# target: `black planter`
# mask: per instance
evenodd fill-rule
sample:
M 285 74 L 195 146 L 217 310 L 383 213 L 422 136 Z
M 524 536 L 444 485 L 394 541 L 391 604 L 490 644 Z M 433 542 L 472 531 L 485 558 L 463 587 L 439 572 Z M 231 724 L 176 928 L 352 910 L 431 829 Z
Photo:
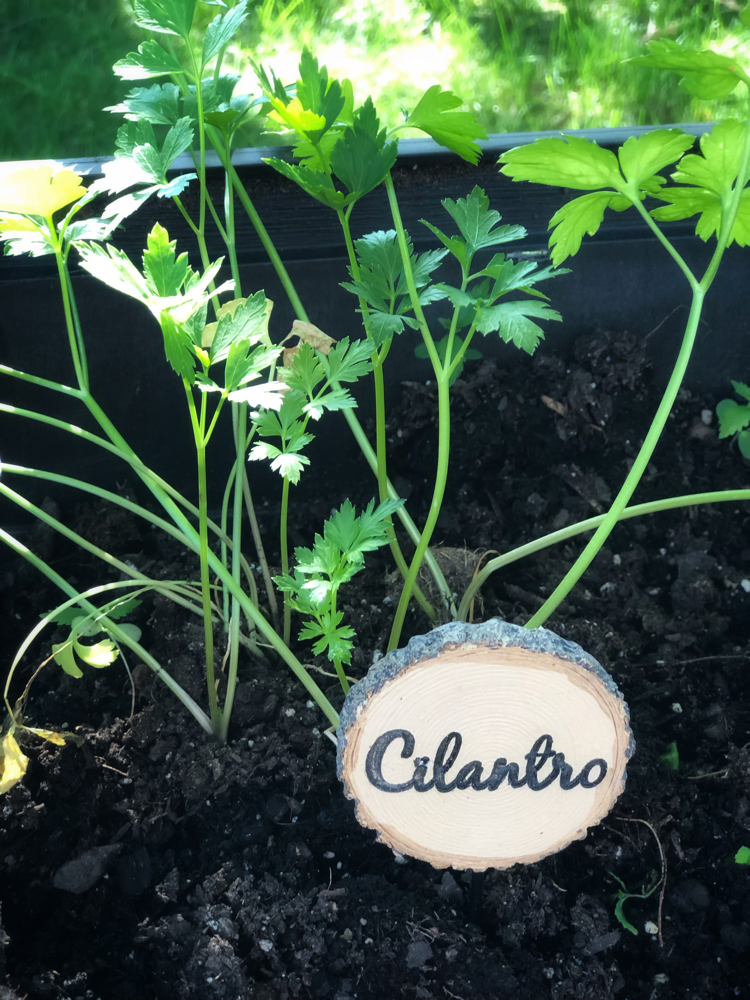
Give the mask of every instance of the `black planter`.
M 601 328 L 647 338 L 659 381 L 667 382 L 687 316 L 690 292 L 683 276 L 635 211 L 609 214 L 599 232 L 568 263 L 571 272 L 544 286 L 553 306 L 562 313 L 563 323 L 547 324 L 546 343 L 564 351 L 575 336 Z M 181 490 L 190 491 L 194 480 L 193 449 L 182 388 L 166 362 L 157 323 L 138 303 L 113 291 L 83 272 L 75 271 L 73 279 L 89 355 L 93 392 L 142 457 Z M 348 278 L 345 245 L 334 213 L 262 163 L 264 149 L 239 151 L 236 166 L 315 324 L 334 337 L 357 337 L 361 329 L 355 298 L 338 284 Z M 511 181 L 498 172 L 497 157 L 504 150 L 536 138 L 535 134 L 493 136 L 478 167 L 465 163 L 428 140 L 403 140 L 394 178 L 405 225 L 419 251 L 434 245 L 435 239 L 418 220 L 425 218 L 440 226 L 452 225 L 440 205 L 440 199 L 464 197 L 475 184 L 482 186 L 505 222 L 525 225 L 529 237 L 508 252 L 546 251 L 548 220 L 572 192 Z M 57 278 L 52 258 L 3 257 L 0 261 L 0 357 L 3 363 L 44 377 L 73 381 Z M 730 249 L 707 300 L 687 383 L 722 397 L 729 392 L 729 379 L 749 377 L 743 349 L 750 327 L 745 301 L 746 256 L 735 246 Z M 122 467 L 105 452 L 24 418 L 3 415 L 0 427 L 0 459 L 71 474 L 110 486 L 122 475 Z M 244 293 L 262 288 L 276 304 L 271 327 L 274 340 L 287 334 L 294 317 L 278 278 L 245 214 L 238 207 L 238 249 Z M 171 201 L 151 199 L 117 236 L 117 244 L 138 261 L 153 223 L 160 221 L 181 247 L 197 257 L 193 237 Z M 7 376 L 0 382 L 0 400 L 78 421 L 86 419 L 79 406 Z M 430 378 L 429 364 L 414 357 L 414 337 L 397 337 L 385 371 L 392 384 Z M 391 225 L 385 192 L 381 188 L 364 199 L 351 217 L 355 237 Z M 700 271 L 713 249 L 694 235 L 691 220 L 669 226 L 667 231 L 688 263 Z M 512 366 L 518 362 L 517 350 L 490 336 L 474 346 Z M 579 132 L 612 149 L 646 129 Z M 217 204 L 222 202 L 223 174 L 218 163 L 208 171 Z M 99 172 L 101 159 L 66 164 L 93 177 Z M 215 229 L 208 234 L 211 259 L 223 256 L 224 247 Z M 214 464 L 224 467 L 229 453 L 218 438 L 212 452 Z M 36 498 L 55 489 L 27 481 L 26 495 Z M 363 414 L 368 413 L 369 395 L 366 387 L 358 393 Z M 188 210 L 195 195 L 195 184 L 185 195 Z

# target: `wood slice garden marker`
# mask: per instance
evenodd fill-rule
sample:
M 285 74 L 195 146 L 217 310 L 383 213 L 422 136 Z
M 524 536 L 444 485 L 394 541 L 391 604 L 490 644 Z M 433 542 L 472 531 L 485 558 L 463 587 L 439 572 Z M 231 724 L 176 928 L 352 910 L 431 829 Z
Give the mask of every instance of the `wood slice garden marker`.
M 397 853 L 423 859 L 437 867 L 482 870 L 535 862 L 581 838 L 608 813 L 624 788 L 626 763 L 634 750 L 627 707 L 612 679 L 581 647 L 544 629 L 528 630 L 497 619 L 476 626 L 452 622 L 383 657 L 349 692 L 341 714 L 338 735 L 338 771 L 347 796 L 355 800 L 357 819 Z

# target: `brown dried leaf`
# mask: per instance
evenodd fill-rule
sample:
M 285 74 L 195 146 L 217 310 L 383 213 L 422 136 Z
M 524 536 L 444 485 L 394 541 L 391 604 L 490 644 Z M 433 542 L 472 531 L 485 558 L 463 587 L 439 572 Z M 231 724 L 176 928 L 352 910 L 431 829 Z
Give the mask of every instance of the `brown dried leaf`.
M 313 324 L 305 321 L 295 320 L 292 326 L 291 336 L 295 335 L 299 337 L 300 343 L 304 342 L 309 344 L 312 348 L 320 351 L 324 354 L 328 354 L 333 345 L 336 343 L 336 339 L 330 337 Z

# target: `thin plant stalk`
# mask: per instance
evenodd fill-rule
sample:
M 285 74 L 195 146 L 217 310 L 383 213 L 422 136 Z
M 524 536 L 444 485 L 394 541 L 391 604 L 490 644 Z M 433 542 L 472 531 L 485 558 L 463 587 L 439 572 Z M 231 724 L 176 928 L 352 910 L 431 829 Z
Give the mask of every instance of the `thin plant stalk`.
M 572 567 L 550 596 L 526 624 L 526 628 L 536 628 L 544 623 L 576 584 L 599 551 L 620 518 L 641 479 L 652 456 L 668 418 L 685 374 L 698 330 L 704 298 L 713 281 L 727 246 L 735 221 L 744 189 L 750 175 L 750 121 L 745 126 L 744 139 L 737 178 L 728 203 L 722 206 L 722 219 L 716 247 L 703 278 L 698 281 L 642 206 L 636 192 L 634 203 L 686 275 L 692 289 L 692 302 L 684 335 L 675 365 L 663 397 L 642 446 L 624 483 L 604 519 Z
M 467 621 L 471 604 L 484 584 L 494 572 L 544 549 L 590 530 L 595 530 L 604 522 L 606 515 L 602 514 L 563 528 L 527 543 L 489 561 L 474 578 L 464 594 L 459 607 L 457 618 L 461 621 Z M 620 520 L 624 520 L 683 507 L 723 502 L 750 500 L 750 490 L 739 489 L 686 495 L 626 507 L 620 516 Z
M 161 666 L 156 659 L 125 631 L 107 617 L 101 619 L 106 626 L 106 630 L 116 642 L 130 648 L 163 682 L 178 698 L 208 734 L 212 736 L 213 732 L 210 720 L 206 714 L 194 700 Z M 42 559 L 7 532 L 0 528 L 0 538 L 15 552 L 33 565 L 70 598 L 67 607 L 78 605 L 90 614 L 100 617 L 100 610 L 86 598 L 109 590 L 119 586 L 133 586 L 132 581 L 123 581 L 95 588 L 84 593 L 80 593 Z M 10 682 L 10 677 L 6 683 L 6 705 L 7 703 L 7 686 Z

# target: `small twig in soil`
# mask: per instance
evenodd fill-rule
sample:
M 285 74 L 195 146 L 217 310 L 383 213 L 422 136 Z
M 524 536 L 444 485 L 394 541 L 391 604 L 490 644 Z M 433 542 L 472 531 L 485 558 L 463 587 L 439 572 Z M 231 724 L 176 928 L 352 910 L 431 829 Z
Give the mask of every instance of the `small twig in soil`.
M 726 779 L 729 774 L 729 768 L 727 767 L 716 771 L 687 776 L 687 780 L 691 780 L 695 781 L 707 778 L 715 778 Z
M 650 331 L 643 339 L 646 341 L 664 325 L 674 313 L 685 307 L 681 304 L 673 309 L 670 313 L 661 320 L 659 324 Z
M 661 881 L 659 899 L 657 927 L 660 947 L 664 947 L 662 928 L 662 924 L 663 904 L 667 879 L 667 860 L 659 837 L 654 827 L 647 821 L 641 818 L 619 817 L 612 817 L 620 821 L 641 823 L 649 829 L 655 838 L 659 851 L 661 863 Z

